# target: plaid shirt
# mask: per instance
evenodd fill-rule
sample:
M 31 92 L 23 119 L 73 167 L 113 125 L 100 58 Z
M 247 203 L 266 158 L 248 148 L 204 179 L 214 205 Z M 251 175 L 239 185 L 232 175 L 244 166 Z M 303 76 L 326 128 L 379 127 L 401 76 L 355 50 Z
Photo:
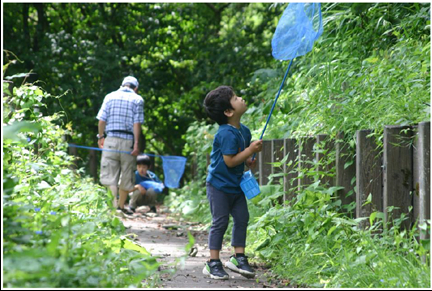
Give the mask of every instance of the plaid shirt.
M 142 97 L 134 92 L 133 90 L 127 87 L 120 87 L 120 89 L 105 96 L 103 103 L 98 113 L 96 118 L 106 122 L 106 126 L 105 131 L 107 132 L 107 136 L 117 137 L 127 139 L 133 139 L 133 124 L 138 123 L 144 123 L 144 101 Z M 113 131 L 121 131 L 130 132 L 131 134 L 120 132 L 111 132 Z

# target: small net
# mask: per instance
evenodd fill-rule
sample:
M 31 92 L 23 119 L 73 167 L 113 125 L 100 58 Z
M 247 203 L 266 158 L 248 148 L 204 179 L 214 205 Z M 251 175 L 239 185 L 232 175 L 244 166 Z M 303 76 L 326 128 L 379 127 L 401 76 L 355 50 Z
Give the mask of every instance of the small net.
M 162 160 L 163 163 L 164 181 L 165 186 L 169 188 L 178 188 L 180 180 L 184 172 L 185 167 L 187 159 L 185 157 L 175 156 L 160 156 Z
M 296 57 L 304 55 L 311 50 L 316 39 L 323 33 L 322 18 L 321 14 L 320 3 L 290 3 L 284 12 L 278 24 L 272 40 L 272 54 L 274 58 L 281 60 L 291 60 Z

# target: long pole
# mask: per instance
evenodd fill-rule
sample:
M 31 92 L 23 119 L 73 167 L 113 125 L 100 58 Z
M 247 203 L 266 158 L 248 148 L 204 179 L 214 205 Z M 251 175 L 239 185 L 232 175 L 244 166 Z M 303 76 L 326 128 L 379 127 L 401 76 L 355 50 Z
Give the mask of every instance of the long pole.
M 293 62 L 293 58 L 290 62 L 288 67 L 286 71 L 282 82 L 280 86 L 279 90 L 272 106 L 271 110 L 269 114 L 264 128 L 261 135 L 260 140 L 262 140 L 264 134 L 271 117 L 272 114 L 276 104 L 279 97 L 284 84 L 287 77 L 289 71 Z M 256 154 L 254 154 L 252 158 L 252 160 L 254 160 Z

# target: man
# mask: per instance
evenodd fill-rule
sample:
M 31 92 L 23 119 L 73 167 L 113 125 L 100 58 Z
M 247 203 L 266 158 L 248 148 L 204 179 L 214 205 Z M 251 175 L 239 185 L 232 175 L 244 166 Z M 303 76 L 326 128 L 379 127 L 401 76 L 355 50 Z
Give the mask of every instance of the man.
M 109 187 L 113 196 L 113 206 L 119 210 L 126 214 L 133 214 L 130 210 L 123 208 L 129 192 L 134 191 L 134 169 L 136 165 L 136 157 L 139 153 L 138 141 L 141 130 L 141 125 L 144 121 L 144 101 L 142 97 L 137 94 L 139 84 L 137 79 L 131 76 L 127 76 L 123 81 L 121 87 L 117 90 L 105 96 L 103 103 L 96 118 L 99 120 L 97 137 L 99 147 L 107 150 L 102 152 L 100 176 L 101 184 Z M 118 185 L 120 194 L 118 204 L 117 201 Z M 130 153 L 121 153 L 117 151 L 126 151 Z M 107 137 L 103 137 L 106 131 Z

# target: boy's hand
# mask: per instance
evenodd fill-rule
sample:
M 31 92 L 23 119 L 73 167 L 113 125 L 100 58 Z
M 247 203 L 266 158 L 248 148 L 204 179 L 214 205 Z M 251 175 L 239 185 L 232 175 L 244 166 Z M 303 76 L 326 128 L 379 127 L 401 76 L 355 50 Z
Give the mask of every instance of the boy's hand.
M 262 151 L 262 140 L 258 140 L 253 142 L 252 142 L 249 147 L 253 153 L 257 153 Z
M 135 185 L 135 189 L 139 190 L 141 194 L 145 195 L 144 194 L 146 193 L 146 189 L 142 186 L 140 184 L 136 184 L 138 185 Z
M 253 169 L 256 167 L 256 163 L 257 159 L 255 158 L 253 161 L 252 158 L 248 158 L 246 162 L 246 166 L 247 164 L 248 168 Z

